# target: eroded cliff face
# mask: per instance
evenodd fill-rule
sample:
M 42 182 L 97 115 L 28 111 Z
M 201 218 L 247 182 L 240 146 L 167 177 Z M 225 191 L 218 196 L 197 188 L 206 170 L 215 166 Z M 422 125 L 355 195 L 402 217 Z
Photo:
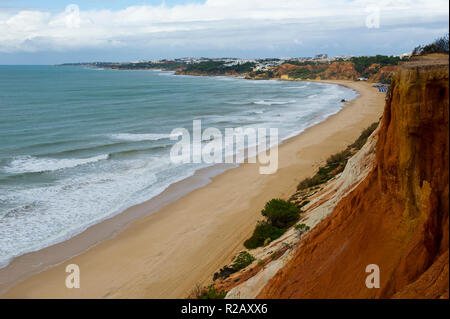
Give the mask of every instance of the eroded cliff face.
M 302 239 L 293 257 L 265 286 L 258 297 L 269 298 L 449 298 L 448 266 L 449 256 L 449 208 L 448 204 L 449 188 L 448 184 L 449 164 L 449 119 L 448 56 L 420 59 L 401 65 L 395 73 L 380 127 L 374 167 L 367 177 L 348 195 L 339 202 L 331 214 Z M 380 289 L 370 289 L 366 287 L 366 267 L 370 264 L 377 264 L 380 270 Z
M 298 204 L 305 195 L 308 203 L 302 207 L 303 213 L 299 224 L 304 224 L 313 229 L 333 211 L 338 202 L 357 187 L 371 171 L 375 162 L 375 155 L 374 150 L 378 140 L 378 128 L 368 139 L 366 144 L 353 156 L 349 159 L 343 172 L 317 188 L 307 190 L 305 194 L 301 191 L 293 196 L 292 200 Z M 251 251 L 256 260 L 262 261 L 262 265 L 256 261 L 248 267 L 224 280 L 215 281 L 216 289 L 229 291 L 225 297 L 230 299 L 243 298 L 247 299 L 255 298 L 274 275 L 291 260 L 296 251 L 296 248 L 307 234 L 299 234 L 295 228 L 291 228 L 281 237 L 268 245 Z
M 376 82 L 389 83 L 389 78 L 394 74 L 398 67 L 398 66 L 394 65 L 384 66 L 382 67 L 378 64 L 373 64 L 369 69 L 369 70 L 373 70 L 373 72 L 369 77 L 369 81 L 372 82 Z
M 358 72 L 354 69 L 354 64 L 349 62 L 334 62 L 330 64 L 310 65 L 300 66 L 286 63 L 274 69 L 273 72 L 275 78 L 279 78 L 285 80 L 291 80 L 295 79 L 289 74 L 293 71 L 298 70 L 307 70 L 310 74 L 308 78 L 316 80 L 324 79 L 331 80 L 351 80 L 355 79 L 359 76 Z
M 307 79 L 316 80 L 355 80 L 362 76 L 355 68 L 354 62 L 335 62 L 328 64 L 306 65 L 297 65 L 286 63 L 271 69 L 271 73 L 260 73 L 251 72 L 245 76 L 250 79 L 270 79 L 293 80 L 303 80 Z M 373 64 L 365 70 L 370 72 L 370 75 L 368 79 L 371 82 L 389 82 L 390 77 L 398 67 L 396 65 L 382 66 L 378 64 Z M 299 77 L 294 74 L 299 73 L 304 75 Z

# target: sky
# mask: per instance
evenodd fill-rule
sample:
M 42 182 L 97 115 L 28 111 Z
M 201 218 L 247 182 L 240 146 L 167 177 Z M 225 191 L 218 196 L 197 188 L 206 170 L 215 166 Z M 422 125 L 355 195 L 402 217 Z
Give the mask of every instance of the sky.
M 243 57 L 252 58 L 313 56 L 318 53 L 326 53 L 330 56 L 387 54 L 394 55 L 410 52 L 416 45 L 428 43 L 449 31 L 449 6 L 446 0 L 333 0 L 140 0 L 136 1 L 126 0 L 0 0 L 0 64 L 54 64 L 71 62 L 114 61 L 127 61 L 187 57 Z

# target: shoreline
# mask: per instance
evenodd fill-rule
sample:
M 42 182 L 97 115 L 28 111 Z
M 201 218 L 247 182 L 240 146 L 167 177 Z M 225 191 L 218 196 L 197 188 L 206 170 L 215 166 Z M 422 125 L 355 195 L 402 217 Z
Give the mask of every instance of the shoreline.
M 0 268 L 0 298 L 9 288 L 31 276 L 63 263 L 67 260 L 77 256 L 106 240 L 113 238 L 131 223 L 140 218 L 153 214 L 168 204 L 177 200 L 187 194 L 210 183 L 212 178 L 230 169 L 238 167 L 240 164 L 229 164 L 221 163 L 197 169 L 193 174 L 183 178 L 169 186 L 157 195 L 140 202 L 135 203 L 87 226 L 82 230 L 69 237 L 46 246 L 14 257 L 4 266 Z M 339 112 L 341 110 L 331 113 L 318 122 L 311 123 L 307 128 L 301 131 L 296 131 L 281 140 L 276 146 L 279 146 L 288 140 L 300 134 L 305 130 L 324 121 L 329 117 Z M 242 77 L 224 75 L 218 76 L 211 75 L 205 77 L 234 77 L 244 80 L 249 80 Z M 160 71 L 174 74 L 176 72 L 159 69 L 140 70 L 143 71 Z M 342 83 L 330 83 L 351 89 L 357 91 Z M 271 79 L 265 81 L 283 81 L 279 79 Z M 325 81 L 309 81 L 305 82 L 327 82 Z M 10 266 L 14 261 L 17 266 Z M 189 77 L 194 75 L 180 75 Z M 43 255 L 45 260 L 41 261 Z M 117 70 L 113 68 L 109 70 Z
M 130 208 L 89 228 L 83 232 L 61 243 L 15 258 L 4 268 L 0 269 L 0 292 L 12 287 L 1 298 L 79 298 L 123 297 L 140 298 L 156 297 L 169 298 L 183 297 L 198 283 L 206 283 L 216 271 L 243 247 L 242 243 L 252 232 L 260 211 L 265 202 L 275 197 L 288 198 L 302 178 L 312 175 L 316 167 L 328 156 L 346 146 L 365 128 L 381 116 L 384 104 L 384 97 L 368 84 L 349 81 L 317 81 L 345 86 L 358 92 L 358 97 L 346 103 L 342 109 L 325 120 L 308 128 L 299 134 L 279 143 L 280 164 L 277 174 L 264 176 L 257 173 L 259 166 L 244 163 L 234 169 L 211 167 L 201 169 L 192 176 L 172 185 L 161 194 L 148 201 Z M 74 263 L 80 265 L 82 289 L 65 289 L 65 264 Z M 109 228 L 111 234 L 104 239 L 94 239 Z M 353 107 L 365 107 L 364 112 L 355 115 Z M 70 255 L 66 261 L 56 261 L 61 254 Z M 318 148 L 315 154 L 304 153 L 307 148 Z M 20 273 L 24 268 L 34 269 L 34 274 Z M 236 181 L 245 189 L 241 192 L 235 188 Z M 323 143 L 327 138 L 332 139 L 332 143 Z M 324 129 L 328 134 L 320 134 Z M 124 273 L 124 269 L 132 271 Z

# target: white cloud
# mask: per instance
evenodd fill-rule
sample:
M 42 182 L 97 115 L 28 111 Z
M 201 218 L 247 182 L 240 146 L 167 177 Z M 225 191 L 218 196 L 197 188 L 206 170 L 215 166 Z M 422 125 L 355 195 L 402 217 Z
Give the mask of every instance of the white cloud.
M 134 6 L 121 10 L 81 10 L 75 5 L 68 6 L 64 11 L 53 13 L 40 11 L 0 12 L 0 52 L 68 51 L 78 49 L 130 47 L 156 47 L 160 45 L 182 46 L 189 45 L 220 48 L 226 46 L 236 46 L 243 42 L 247 45 L 264 45 L 269 46 L 284 42 L 302 46 L 304 38 L 310 35 L 320 36 L 321 31 L 364 27 L 367 14 L 365 8 L 375 5 L 380 7 L 380 22 L 382 28 L 401 23 L 408 24 L 418 21 L 429 23 L 448 20 L 448 2 L 443 0 L 433 1 L 418 0 L 376 1 L 365 0 L 345 1 L 255 0 L 208 0 L 203 4 L 189 4 L 172 7 L 160 6 Z

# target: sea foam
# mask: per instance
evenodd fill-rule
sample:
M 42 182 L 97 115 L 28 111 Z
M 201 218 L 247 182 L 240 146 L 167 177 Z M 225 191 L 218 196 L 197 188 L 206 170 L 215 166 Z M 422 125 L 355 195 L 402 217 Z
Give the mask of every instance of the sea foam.
M 40 158 L 32 156 L 21 156 L 14 158 L 8 166 L 4 167 L 4 171 L 11 174 L 34 173 L 53 171 L 69 168 L 72 168 L 77 166 L 96 162 L 108 159 L 109 155 L 107 154 L 104 154 L 96 156 L 87 158 L 71 158 L 66 159 L 46 158 Z
M 118 134 L 113 134 L 109 136 L 113 139 L 114 139 L 126 141 L 154 141 L 164 139 L 169 139 L 173 136 L 175 137 L 180 135 L 178 134 L 140 134 L 124 133 L 120 133 Z
M 261 100 L 254 102 L 254 104 L 261 105 L 283 105 L 293 103 L 297 102 L 295 100 L 285 101 L 276 101 L 264 100 Z

